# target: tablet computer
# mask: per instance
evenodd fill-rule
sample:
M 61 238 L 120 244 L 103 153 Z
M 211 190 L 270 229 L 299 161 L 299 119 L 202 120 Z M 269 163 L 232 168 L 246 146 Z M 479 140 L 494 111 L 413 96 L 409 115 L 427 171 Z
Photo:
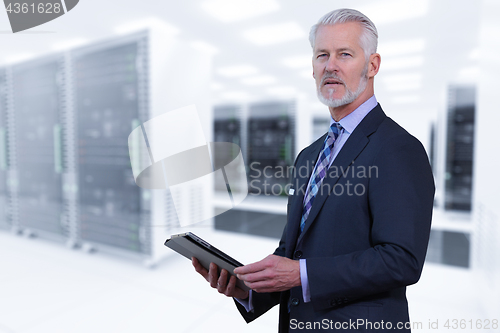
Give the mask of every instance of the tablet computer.
M 165 245 L 180 254 L 189 259 L 193 257 L 197 258 L 201 265 L 208 270 L 211 262 L 213 262 L 219 267 L 219 275 L 221 269 L 226 269 L 230 275 L 234 275 L 234 268 L 244 265 L 223 252 L 219 250 L 191 232 L 186 233 L 172 235 L 171 238 L 166 240 Z M 245 291 L 250 290 L 250 288 L 244 284 L 242 280 L 237 279 L 236 286 Z

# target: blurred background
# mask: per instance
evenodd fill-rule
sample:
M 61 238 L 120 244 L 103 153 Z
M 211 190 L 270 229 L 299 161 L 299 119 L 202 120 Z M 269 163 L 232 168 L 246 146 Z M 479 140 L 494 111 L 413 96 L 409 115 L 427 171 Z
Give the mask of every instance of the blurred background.
M 431 161 L 437 187 L 432 231 L 426 263 L 420 282 L 408 288 L 411 321 L 420 322 L 423 331 L 458 324 L 457 331 L 478 332 L 500 319 L 500 231 L 499 158 L 496 137 L 500 114 L 497 109 L 500 40 L 499 1 L 421 1 L 381 0 L 371 1 L 275 0 L 109 1 L 83 0 L 70 12 L 39 27 L 12 35 L 6 12 L 0 12 L 0 238 L 2 272 L 0 276 L 0 332 L 194 332 L 203 331 L 277 332 L 277 308 L 247 326 L 231 301 L 217 294 L 193 271 L 190 262 L 162 245 L 171 234 L 192 231 L 243 263 L 255 262 L 274 251 L 286 220 L 285 176 L 264 170 L 280 170 L 292 165 L 296 154 L 328 130 L 329 109 L 317 101 L 311 66 L 311 50 L 308 40 L 309 29 L 326 12 L 347 6 L 365 13 L 377 25 L 382 66 L 375 80 L 375 95 L 386 113 L 423 143 Z M 196 104 L 206 140 L 239 144 L 247 165 L 249 195 L 240 205 L 201 223 L 181 228 L 178 214 L 196 215 L 208 209 L 216 214 L 229 209 L 224 188 L 185 188 L 183 205 L 174 207 L 169 190 L 144 190 L 135 185 L 129 155 L 128 136 L 132 130 L 153 117 L 189 104 Z

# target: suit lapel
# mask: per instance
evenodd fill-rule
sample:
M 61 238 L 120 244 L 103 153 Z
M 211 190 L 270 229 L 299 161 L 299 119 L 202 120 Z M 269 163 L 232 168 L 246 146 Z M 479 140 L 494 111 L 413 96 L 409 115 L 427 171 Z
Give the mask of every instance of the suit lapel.
M 357 157 L 365 148 L 369 141 L 369 136 L 375 131 L 386 116 L 379 104 L 375 108 L 370 111 L 355 129 L 346 142 L 332 164 L 329 171 L 335 168 L 338 170 L 338 177 L 330 177 L 330 172 L 327 173 L 315 198 L 304 228 L 296 243 L 299 244 L 320 211 L 327 198 L 342 175 L 342 171 L 346 172 Z M 298 219 L 299 223 L 302 213 L 302 200 L 300 203 L 300 210 Z M 307 187 L 308 180 L 305 182 Z M 298 223 L 296 229 L 298 229 Z M 303 201 L 303 193 L 302 198 Z
M 296 172 L 295 183 L 291 185 L 295 191 L 293 197 L 290 202 L 290 210 L 287 223 L 287 237 L 288 243 L 286 247 L 287 251 L 286 252 L 287 257 L 291 257 L 295 247 L 295 240 L 297 239 L 302 213 L 303 202 L 306 189 L 311 175 L 320 152 L 322 150 L 326 134 L 325 134 L 313 144 L 312 148 L 304 158 L 304 162 L 299 165 L 296 165 L 295 174 Z

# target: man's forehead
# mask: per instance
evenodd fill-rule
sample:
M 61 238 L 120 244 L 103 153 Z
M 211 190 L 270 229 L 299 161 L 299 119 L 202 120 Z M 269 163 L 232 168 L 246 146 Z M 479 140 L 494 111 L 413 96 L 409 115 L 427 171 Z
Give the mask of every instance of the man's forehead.
M 322 25 L 318 27 L 315 40 L 315 50 L 326 47 L 345 48 L 352 48 L 361 47 L 359 43 L 362 32 L 361 24 L 357 22 L 347 22 L 345 23 L 340 23 L 333 25 Z

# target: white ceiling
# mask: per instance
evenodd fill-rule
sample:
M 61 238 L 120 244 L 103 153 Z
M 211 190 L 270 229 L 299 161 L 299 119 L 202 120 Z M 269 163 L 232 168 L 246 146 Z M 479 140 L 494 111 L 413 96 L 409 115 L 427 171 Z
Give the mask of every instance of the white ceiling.
M 309 104 L 312 111 L 325 109 L 316 99 L 309 57 L 311 50 L 307 37 L 310 27 L 324 14 L 333 9 L 349 6 L 361 10 L 377 24 L 382 65 L 375 84 L 377 97 L 386 110 L 397 116 L 409 110 L 417 117 L 434 118 L 438 108 L 442 108 L 447 84 L 460 82 L 473 83 L 477 76 L 477 36 L 480 19 L 479 2 L 443 0 L 438 1 L 422 0 L 409 1 L 401 0 L 354 1 L 312 0 L 231 0 L 228 5 L 214 9 L 213 5 L 228 0 L 152 1 L 110 0 L 106 1 L 82 0 L 71 12 L 51 22 L 21 33 L 11 34 L 6 13 L 0 11 L 0 36 L 2 48 L 0 62 L 14 61 L 19 58 L 54 52 L 54 48 L 69 44 L 102 39 L 112 36 L 116 27 L 126 25 L 138 20 L 155 18 L 164 22 L 178 32 L 179 37 L 214 47 L 213 96 L 216 102 L 240 102 L 302 96 Z M 239 76 L 227 75 L 232 66 L 245 66 L 247 74 Z M 284 30 L 288 33 L 276 42 L 270 32 Z M 254 43 L 252 33 L 263 33 Z M 233 19 L 224 15 L 233 10 Z

